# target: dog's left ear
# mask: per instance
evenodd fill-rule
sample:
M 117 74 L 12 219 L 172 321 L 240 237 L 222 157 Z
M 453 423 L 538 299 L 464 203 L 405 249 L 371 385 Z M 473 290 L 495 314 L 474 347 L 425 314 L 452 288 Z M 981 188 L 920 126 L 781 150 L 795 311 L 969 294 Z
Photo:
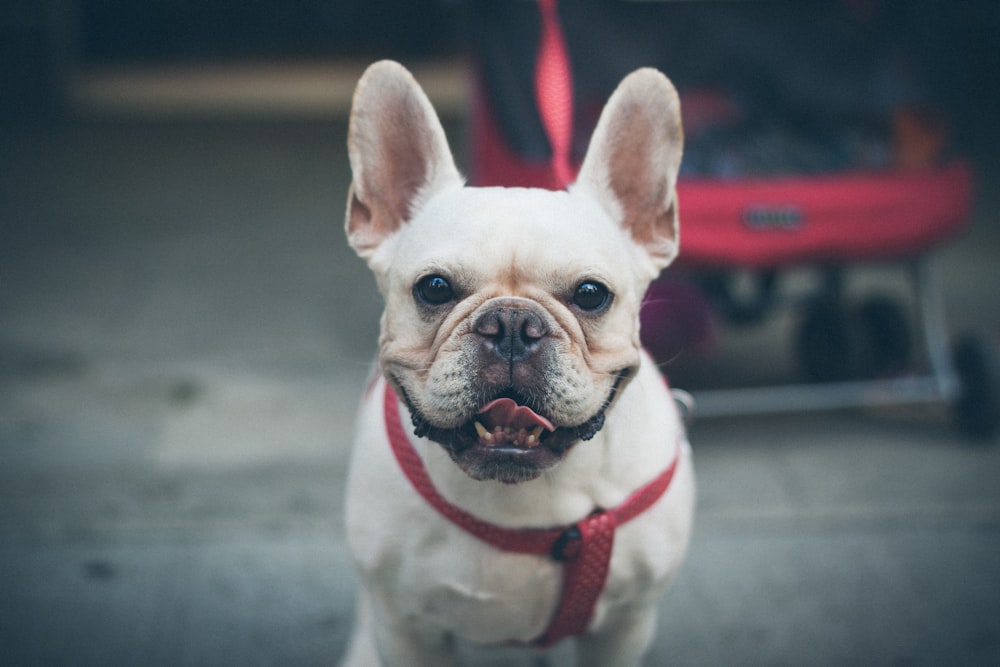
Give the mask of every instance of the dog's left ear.
M 349 243 L 362 258 L 369 259 L 382 242 L 394 234 L 432 193 L 451 185 L 462 186 L 462 181 L 453 160 L 443 128 L 429 100 L 412 75 L 401 65 L 392 61 L 381 61 L 370 65 L 358 82 L 353 100 L 348 137 L 348 150 L 353 176 L 348 199 L 345 225 Z
M 656 69 L 644 68 L 634 72 L 624 79 L 607 102 L 594 132 L 574 189 L 580 189 L 599 201 L 608 213 L 617 219 L 639 245 L 645 249 L 657 271 L 665 267 L 676 257 L 679 247 L 678 208 L 675 188 L 683 149 L 683 135 L 679 99 L 673 84 Z

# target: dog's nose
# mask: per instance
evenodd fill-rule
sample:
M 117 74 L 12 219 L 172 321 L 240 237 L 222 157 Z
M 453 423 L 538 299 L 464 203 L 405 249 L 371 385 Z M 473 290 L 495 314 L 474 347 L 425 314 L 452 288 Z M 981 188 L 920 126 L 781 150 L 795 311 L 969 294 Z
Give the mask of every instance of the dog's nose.
M 532 355 L 538 346 L 540 340 L 549 335 L 549 330 L 544 321 L 538 314 L 529 309 L 505 306 L 501 306 L 483 313 L 474 324 L 474 331 L 485 339 L 495 354 L 506 360 L 513 362 L 520 361 Z

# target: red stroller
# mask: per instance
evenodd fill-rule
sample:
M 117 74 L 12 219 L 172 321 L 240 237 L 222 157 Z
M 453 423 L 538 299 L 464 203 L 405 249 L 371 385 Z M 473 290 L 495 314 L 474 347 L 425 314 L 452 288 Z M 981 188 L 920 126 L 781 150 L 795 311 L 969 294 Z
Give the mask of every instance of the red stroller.
M 926 253 L 963 229 L 972 203 L 972 174 L 968 164 L 949 152 L 947 120 L 929 101 L 891 21 L 880 15 L 878 2 L 808 3 L 633 3 L 577 2 L 557 8 L 554 0 L 540 0 L 537 6 L 529 3 L 475 3 L 471 18 L 476 86 L 471 127 L 472 180 L 478 185 L 565 186 L 610 91 L 624 73 L 648 64 L 666 71 L 680 89 L 687 136 L 679 192 L 682 234 L 680 265 L 692 288 L 730 324 L 755 324 L 789 302 L 799 310 L 794 349 L 806 383 L 796 385 L 706 390 L 695 394 L 698 415 L 720 415 L 937 402 L 950 406 L 958 426 L 968 434 L 989 438 L 1000 429 L 1000 362 L 992 345 L 971 336 L 949 343 L 941 301 Z M 663 277 L 652 285 L 643 314 L 643 342 L 662 364 L 700 343 L 677 328 L 690 313 L 671 313 L 677 282 Z M 906 270 L 913 291 L 915 319 L 896 301 L 879 296 L 849 305 L 843 282 L 851 264 L 894 261 Z M 782 277 L 806 266 L 820 276 L 806 296 L 788 299 Z M 925 354 L 914 355 L 915 342 L 921 342 Z

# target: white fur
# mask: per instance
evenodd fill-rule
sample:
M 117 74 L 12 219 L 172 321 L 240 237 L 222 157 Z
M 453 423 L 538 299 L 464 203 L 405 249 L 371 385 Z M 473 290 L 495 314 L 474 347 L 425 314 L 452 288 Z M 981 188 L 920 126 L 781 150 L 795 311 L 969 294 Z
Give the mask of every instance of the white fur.
M 628 78 L 611 98 L 596 132 L 578 184 L 567 192 L 462 187 L 437 119 L 416 83 L 398 64 L 374 64 L 358 84 L 349 147 L 355 180 L 348 204 L 348 240 L 372 268 L 386 301 L 379 347 L 380 368 L 403 387 L 422 413 L 445 425 L 464 416 L 458 404 L 475 380 L 475 345 L 467 324 L 497 299 L 518 299 L 532 304 L 550 326 L 556 363 L 548 378 L 567 399 L 553 402 L 550 418 L 562 424 L 579 424 L 608 398 L 618 369 L 637 368 L 616 397 L 594 439 L 577 443 L 556 466 L 518 485 L 471 478 L 433 441 L 409 436 L 438 491 L 449 501 L 484 520 L 509 527 L 549 527 L 576 523 L 597 507 L 613 508 L 681 457 L 671 489 L 648 510 L 617 530 L 608 579 L 579 653 L 582 665 L 636 665 L 651 642 L 658 599 L 686 552 L 694 504 L 694 478 L 686 436 L 667 387 L 638 342 L 638 309 L 646 285 L 677 253 L 675 185 L 680 156 L 679 111 L 671 84 L 659 73 L 646 69 Z M 560 594 L 560 566 L 548 558 L 499 552 L 448 522 L 411 487 L 387 446 L 382 401 L 385 380 L 380 378 L 361 408 L 347 491 L 347 538 L 365 584 L 358 603 L 358 618 L 345 665 L 452 665 L 451 637 L 487 644 L 532 641 L 545 631 Z M 414 304 L 413 281 L 432 272 L 453 276 L 468 294 L 445 315 L 430 318 Z M 564 297 L 581 280 L 598 280 L 614 293 L 613 307 L 600 317 L 581 316 Z M 667 142 L 639 152 L 647 164 L 637 165 L 621 142 Z M 642 169 L 638 193 L 622 187 L 613 174 Z M 403 154 L 415 161 L 402 169 L 379 161 Z M 385 108 L 401 101 L 413 112 L 401 115 Z M 405 405 L 400 406 L 403 425 L 410 424 Z M 622 138 L 623 127 L 642 136 Z

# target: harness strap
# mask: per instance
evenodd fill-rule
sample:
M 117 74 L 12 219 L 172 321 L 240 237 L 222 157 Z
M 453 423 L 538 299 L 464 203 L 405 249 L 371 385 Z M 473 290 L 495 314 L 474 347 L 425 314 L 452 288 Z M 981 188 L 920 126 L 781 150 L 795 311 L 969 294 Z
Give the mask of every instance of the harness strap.
M 556 188 L 561 189 L 567 187 L 572 181 L 574 176 L 570 161 L 573 127 L 573 82 L 568 50 L 557 12 L 557 0 L 538 0 L 541 18 L 541 35 L 535 70 L 535 96 L 540 118 L 547 135 L 552 152 L 551 168 Z
M 607 577 L 616 528 L 634 518 L 653 505 L 668 490 L 681 456 L 676 456 L 669 467 L 653 480 L 635 492 L 620 505 L 610 510 L 598 509 L 574 525 L 548 528 L 509 528 L 487 522 L 452 504 L 436 489 L 419 455 L 413 447 L 400 419 L 398 397 L 386 381 L 383 406 L 386 431 L 394 455 L 402 470 L 416 491 L 440 514 L 467 532 L 501 551 L 544 556 L 563 563 L 563 583 L 561 596 L 547 629 L 534 643 L 540 646 L 549 646 L 568 636 L 583 634 L 588 626 Z
M 566 637 L 582 634 L 586 631 L 608 575 L 617 522 L 614 512 L 599 511 L 576 524 L 575 531 L 579 536 L 576 556 L 565 560 L 563 567 L 563 585 L 559 603 L 546 631 L 534 642 L 541 646 L 551 646 Z

